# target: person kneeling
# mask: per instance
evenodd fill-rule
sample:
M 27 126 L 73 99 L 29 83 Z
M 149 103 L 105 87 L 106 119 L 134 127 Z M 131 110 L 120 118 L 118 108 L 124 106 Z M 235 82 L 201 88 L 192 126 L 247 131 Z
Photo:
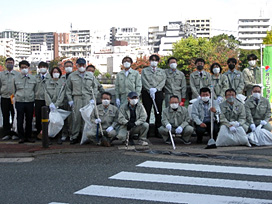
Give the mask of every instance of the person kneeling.
M 147 117 L 147 114 L 142 104 L 138 102 L 138 94 L 135 92 L 130 92 L 127 97 L 128 103 L 123 104 L 120 108 L 119 113 L 118 120 L 120 125 L 121 125 L 118 133 L 117 138 L 118 139 L 123 142 L 126 140 L 127 135 L 129 135 L 129 144 L 134 146 L 134 142 L 132 138 L 133 134 L 138 134 L 139 140 L 138 144 L 140 145 L 147 146 L 148 144 L 146 140 L 148 129 L 149 131 L 149 125 L 146 121 Z
M 171 144 L 170 135 L 169 137 L 169 132 L 170 130 L 172 134 L 178 135 L 180 136 L 180 140 L 185 144 L 191 144 L 191 142 L 189 141 L 192 134 L 194 130 L 192 126 L 189 125 L 189 116 L 188 111 L 185 107 L 179 106 L 179 97 L 174 95 L 170 97 L 170 106 L 164 109 L 162 113 L 162 125 L 159 129 L 159 132 L 162 136 L 164 140 L 167 144 Z
M 98 117 L 95 108 L 92 112 L 91 117 L 90 116 L 92 125 L 91 132 L 89 138 L 91 141 L 100 145 L 101 144 L 100 140 L 102 135 L 101 130 L 99 127 L 99 123 L 101 123 L 102 128 L 103 132 L 102 143 L 105 146 L 110 146 L 110 144 L 113 139 L 117 134 L 115 129 L 117 125 L 118 114 L 118 110 L 115 106 L 110 104 L 112 97 L 111 93 L 105 92 L 101 95 L 102 104 L 98 105 L 97 108 L 99 116 Z

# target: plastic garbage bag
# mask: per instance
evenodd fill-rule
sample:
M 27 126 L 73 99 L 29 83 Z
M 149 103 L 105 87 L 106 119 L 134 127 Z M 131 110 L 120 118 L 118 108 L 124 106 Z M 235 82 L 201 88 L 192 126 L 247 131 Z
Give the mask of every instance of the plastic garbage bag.
M 49 137 L 55 137 L 61 130 L 64 124 L 64 120 L 58 109 L 57 109 L 53 111 L 50 111 L 49 115 L 49 119 L 48 134 Z
M 236 133 L 232 133 L 227 126 L 223 125 L 220 128 L 216 142 L 216 146 L 234 146 L 245 145 L 250 147 L 251 146 L 248 140 L 248 138 L 243 128 L 241 127 L 236 128 Z
M 237 98 L 241 103 L 245 104 L 246 96 L 245 96 L 241 94 L 237 94 L 236 96 L 236 100 Z
M 259 125 L 254 132 L 252 132 L 247 135 L 250 143 L 255 145 L 258 146 L 267 146 L 272 145 L 272 134 L 271 132 L 267 130 L 262 128 L 262 125 Z
M 89 141 L 88 136 L 92 127 L 92 124 L 90 118 L 91 114 L 94 109 L 94 104 L 89 103 L 89 104 L 80 109 L 81 115 L 85 123 L 84 126 L 81 140 L 80 145 L 81 145 Z
M 57 109 L 57 110 L 60 114 L 63 120 L 65 120 L 71 113 L 71 111 L 67 111 L 62 109 Z

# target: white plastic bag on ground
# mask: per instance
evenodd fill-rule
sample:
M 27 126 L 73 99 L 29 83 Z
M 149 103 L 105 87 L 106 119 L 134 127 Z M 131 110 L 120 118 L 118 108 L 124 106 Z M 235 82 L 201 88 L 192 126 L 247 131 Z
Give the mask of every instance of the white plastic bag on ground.
M 223 125 L 220 128 L 216 142 L 216 146 L 234 146 L 245 145 L 250 147 L 251 146 L 248 140 L 248 138 L 243 128 L 242 127 L 238 127 L 237 130 L 237 132 L 235 133 L 230 132 L 229 128 L 227 126 Z
M 12 130 L 17 133 L 17 111 L 15 107 L 15 102 L 13 105 L 14 111 L 14 115 L 12 127 Z
M 244 104 L 245 104 L 246 96 L 245 96 L 241 94 L 237 94 L 236 97 L 238 100 Z
M 247 135 L 250 143 L 255 145 L 258 146 L 267 146 L 272 145 L 272 133 L 269 131 L 265 129 L 262 129 L 262 125 L 259 125 L 254 132 L 252 132 Z
M 85 123 L 84 125 L 81 141 L 80 143 L 81 145 L 87 142 L 88 140 L 89 142 L 88 136 L 92 126 L 90 119 L 91 114 L 94 109 L 94 104 L 89 103 L 89 104 L 80 109 L 81 115 Z
M 62 116 L 59 111 L 59 109 L 57 109 L 55 110 L 50 112 L 49 114 L 49 118 L 48 135 L 50 137 L 55 137 L 61 130 L 64 124 L 64 120 Z M 68 117 L 69 113 L 67 116 Z

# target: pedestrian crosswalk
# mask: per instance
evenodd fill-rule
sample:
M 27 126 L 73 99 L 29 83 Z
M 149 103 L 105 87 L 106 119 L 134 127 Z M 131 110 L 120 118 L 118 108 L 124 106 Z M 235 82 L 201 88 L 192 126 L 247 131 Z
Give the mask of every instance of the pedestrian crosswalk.
M 122 199 L 131 199 L 143 203 L 146 201 L 150 201 L 166 203 L 179 203 L 202 204 L 272 204 L 272 195 L 271 194 L 272 188 L 272 174 L 272 169 L 230 166 L 210 165 L 170 162 L 156 161 L 146 161 L 135 166 L 135 172 L 126 171 L 122 171 L 114 175 L 109 177 L 109 181 L 128 181 L 130 182 L 129 186 L 122 186 L 122 183 L 117 182 L 117 185 L 91 185 L 75 192 L 74 195 L 80 195 L 95 196 Z M 216 188 L 229 190 L 236 189 L 239 191 L 250 192 L 257 192 L 256 195 L 261 195 L 264 191 L 268 195 L 268 199 L 261 199 L 261 196 L 254 198 L 248 193 L 242 195 L 248 195 L 246 196 L 229 195 L 231 193 L 224 194 L 224 190 L 219 194 L 210 194 L 196 191 L 196 193 L 188 192 L 182 188 L 179 190 L 178 186 L 187 186 L 205 188 Z M 146 184 L 151 183 L 161 185 L 175 185 L 175 191 L 172 191 L 167 188 L 160 188 L 152 189 L 151 185 L 142 185 L 140 189 L 138 185 L 135 184 L 138 182 Z M 174 175 L 170 175 L 169 171 L 175 172 Z M 187 175 L 183 175 L 183 172 L 187 172 Z M 197 176 L 193 176 L 197 173 L 201 173 Z M 225 179 L 229 175 L 231 179 Z M 217 176 L 221 174 L 225 176 Z M 243 180 L 239 178 L 243 176 Z M 210 193 L 214 191 L 206 191 Z

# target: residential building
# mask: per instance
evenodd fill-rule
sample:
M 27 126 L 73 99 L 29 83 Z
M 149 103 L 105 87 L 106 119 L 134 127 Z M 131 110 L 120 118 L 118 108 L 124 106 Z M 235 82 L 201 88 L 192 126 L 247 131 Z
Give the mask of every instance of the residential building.
M 10 57 L 15 58 L 15 39 L 13 38 L 0 38 L 0 56 Z
M 267 33 L 271 28 L 271 26 L 270 19 L 268 18 L 258 17 L 260 18 L 251 18 L 239 19 L 238 22 L 238 39 L 241 43 L 239 47 L 242 49 L 260 49 L 260 46 L 263 42 L 263 38 L 266 37 Z
M 54 33 L 54 58 L 56 58 L 60 56 L 59 49 L 59 45 L 62 44 L 69 44 L 70 37 L 70 33 Z
M 54 32 L 39 32 L 35 33 L 30 33 L 30 43 L 31 45 L 35 44 L 38 45 L 36 44 L 43 45 L 45 42 L 47 46 L 47 50 L 54 50 Z M 36 50 L 32 50 L 30 51 L 34 51 Z
M 211 36 L 211 19 L 187 19 L 186 22 L 187 23 L 191 25 L 192 26 L 196 27 L 196 37 L 198 38 L 202 37 L 203 38 L 210 38 Z

